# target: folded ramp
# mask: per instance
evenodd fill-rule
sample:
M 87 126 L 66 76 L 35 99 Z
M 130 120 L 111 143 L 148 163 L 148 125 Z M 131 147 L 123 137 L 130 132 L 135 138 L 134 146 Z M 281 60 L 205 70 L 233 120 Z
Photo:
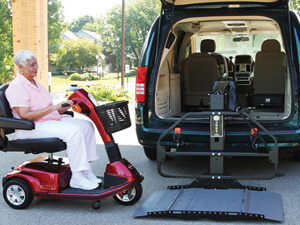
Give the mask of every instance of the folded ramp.
M 157 191 L 150 195 L 148 199 L 141 205 L 134 214 L 133 217 L 144 217 L 148 216 L 155 217 L 174 217 L 186 219 L 212 218 L 221 219 L 249 219 L 264 220 L 283 221 L 283 211 L 281 195 L 276 193 L 243 189 L 215 189 L 193 188 L 182 188 L 178 189 L 174 189 Z

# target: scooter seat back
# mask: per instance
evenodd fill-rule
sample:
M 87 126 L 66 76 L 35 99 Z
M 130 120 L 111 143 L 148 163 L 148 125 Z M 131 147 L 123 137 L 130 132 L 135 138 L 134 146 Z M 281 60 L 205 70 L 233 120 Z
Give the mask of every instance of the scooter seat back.
M 15 129 L 31 130 L 35 128 L 34 122 L 26 120 L 18 119 L 13 118 L 11 110 L 8 102 L 5 95 L 5 92 L 9 84 L 5 84 L 0 87 L 0 129 L 1 133 L 0 134 L 0 150 L 7 152 L 8 151 L 19 151 L 27 153 L 52 153 L 64 150 L 66 149 L 66 143 L 61 140 L 62 139 L 56 138 L 46 138 L 28 139 L 24 139 L 8 140 L 6 135 L 13 133 Z
M 5 84 L 0 87 L 0 117 L 11 118 L 13 118 L 13 116 L 8 102 L 5 95 L 5 92 L 9 85 L 7 84 Z M 4 130 L 5 134 L 9 134 L 14 132 L 14 129 L 4 128 Z M 0 125 L 1 127 L 1 123 Z

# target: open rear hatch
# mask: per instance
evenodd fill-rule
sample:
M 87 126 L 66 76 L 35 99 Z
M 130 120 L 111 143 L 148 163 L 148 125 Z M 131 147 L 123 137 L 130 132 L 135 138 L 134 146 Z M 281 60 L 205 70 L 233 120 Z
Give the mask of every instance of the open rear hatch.
M 161 122 L 168 122 L 176 120 L 184 114 L 188 112 L 202 111 L 209 110 L 208 96 L 213 90 L 212 85 L 207 83 L 207 78 L 196 78 L 194 71 L 199 71 L 199 68 L 189 70 L 188 67 L 192 68 L 196 64 L 192 61 L 191 56 L 200 53 L 199 47 L 204 38 L 209 39 L 219 36 L 220 42 L 214 45 L 221 46 L 225 42 L 230 46 L 234 42 L 242 43 L 248 39 L 247 35 L 251 36 L 249 43 L 254 48 L 245 53 L 236 51 L 234 55 L 228 55 L 231 50 L 227 49 L 220 53 L 226 61 L 227 65 L 234 62 L 231 68 L 218 64 L 218 80 L 228 80 L 229 76 L 233 79 L 237 93 L 237 100 L 242 103 L 238 107 L 251 108 L 250 114 L 262 121 L 269 121 L 273 122 L 277 121 L 282 123 L 287 121 L 293 113 L 293 92 L 291 82 L 294 78 L 290 76 L 291 72 L 289 67 L 286 63 L 283 68 L 286 79 L 278 82 L 286 86 L 278 88 L 284 91 L 279 93 L 272 91 L 271 97 L 265 94 L 268 90 L 261 93 L 254 93 L 255 77 L 254 73 L 255 65 L 255 52 L 261 51 L 263 39 L 279 39 L 281 47 L 281 54 L 284 55 L 288 53 L 288 49 L 291 45 L 281 37 L 282 33 L 280 26 L 276 21 L 269 17 L 265 17 L 264 13 L 244 16 L 236 14 L 230 15 L 226 8 L 239 9 L 254 12 L 266 9 L 270 12 L 276 9 L 280 12 L 288 10 L 288 0 L 263 0 L 245 1 L 247 0 L 236 1 L 230 0 L 226 1 L 218 0 L 214 1 L 202 0 L 161 0 L 162 4 L 162 8 L 161 13 L 168 17 L 172 17 L 172 27 L 168 36 L 163 51 L 161 41 L 157 41 L 156 54 L 158 56 L 161 52 L 161 58 L 156 56 L 159 66 L 157 80 L 153 82 L 154 91 L 148 94 L 155 93 L 153 97 L 154 102 L 152 111 Z M 208 16 L 205 9 L 219 10 L 219 14 L 224 8 L 225 16 Z M 188 50 L 189 44 L 191 49 L 188 57 L 183 56 L 183 52 Z M 202 86 L 195 87 L 195 84 L 201 83 L 201 79 L 204 79 Z M 186 16 L 185 12 L 196 12 L 192 15 Z M 162 33 L 158 33 L 159 39 L 163 40 Z M 288 17 L 289 13 L 285 13 L 287 16 L 285 23 L 289 21 Z M 199 9 L 199 15 L 206 14 L 202 17 L 196 15 Z M 227 67 L 226 79 L 222 76 L 224 75 Z M 201 88 L 202 88 L 210 87 L 210 91 Z M 185 15 L 180 17 L 180 20 L 178 20 L 178 15 Z M 235 49 L 242 49 L 238 45 Z M 267 104 L 274 101 L 274 105 Z M 235 72 L 230 75 L 230 70 Z M 215 75 L 213 80 L 217 80 Z M 262 107 L 262 102 L 266 104 Z M 270 34 L 274 36 L 266 36 Z
M 231 8 L 242 7 L 269 7 L 276 8 L 285 7 L 288 1 L 286 0 L 238 0 L 240 1 L 232 0 L 226 0 L 228 1 L 220 0 L 161 0 L 163 8 L 172 8 L 173 6 L 178 8 L 176 9 L 181 9 L 189 7 L 195 7 L 199 6 L 208 8 L 211 7 L 215 8 L 219 6 L 220 7 L 224 7 L 224 5 L 226 5 Z

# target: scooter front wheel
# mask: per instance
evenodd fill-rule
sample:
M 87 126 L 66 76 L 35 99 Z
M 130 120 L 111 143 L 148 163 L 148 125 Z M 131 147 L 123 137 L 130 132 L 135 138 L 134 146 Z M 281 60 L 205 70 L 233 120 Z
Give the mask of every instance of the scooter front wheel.
M 128 190 L 114 196 L 113 197 L 117 202 L 123 205 L 131 205 L 135 203 L 140 199 L 142 195 L 143 189 L 141 184 L 138 184 L 138 185 Z
M 94 201 L 92 204 L 92 208 L 95 210 L 97 210 L 101 208 L 101 202 L 99 201 Z
M 15 209 L 24 209 L 30 205 L 33 199 L 32 189 L 31 188 L 29 184 L 25 181 L 21 179 L 17 178 L 14 178 L 10 180 L 4 185 L 3 192 L 3 196 L 5 200 L 8 205 Z

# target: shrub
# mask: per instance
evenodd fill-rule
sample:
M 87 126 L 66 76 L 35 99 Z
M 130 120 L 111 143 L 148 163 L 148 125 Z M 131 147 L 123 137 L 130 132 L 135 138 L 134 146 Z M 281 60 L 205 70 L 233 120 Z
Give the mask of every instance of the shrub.
M 99 76 L 91 73 L 84 73 L 84 76 L 89 78 L 86 79 L 91 80 L 98 80 L 101 78 Z
M 51 75 L 54 76 L 61 76 L 62 72 L 57 72 L 59 71 L 55 72 L 52 72 Z
M 138 70 L 134 69 L 131 69 L 129 73 L 128 74 L 129 77 L 136 76 L 136 71 Z
M 70 75 L 76 73 L 76 71 L 62 71 L 62 74 L 66 75 Z
M 99 76 L 94 74 L 90 74 L 89 79 L 92 80 L 98 80 L 101 78 Z
M 87 74 L 82 74 L 81 77 L 81 81 L 88 81 L 89 79 L 89 75 Z
M 69 79 L 75 81 L 73 80 L 80 81 L 81 79 L 81 75 L 77 73 L 72 74 L 69 78 Z
M 89 87 L 87 91 L 98 101 L 118 101 L 128 99 L 130 98 L 129 92 L 123 89 L 125 88 L 102 86 L 99 85 L 95 86 Z
M 75 80 L 78 81 L 83 81 L 98 80 L 100 79 L 99 76 L 93 74 L 87 73 L 81 74 L 75 73 L 71 75 L 69 79 L 75 81 Z

